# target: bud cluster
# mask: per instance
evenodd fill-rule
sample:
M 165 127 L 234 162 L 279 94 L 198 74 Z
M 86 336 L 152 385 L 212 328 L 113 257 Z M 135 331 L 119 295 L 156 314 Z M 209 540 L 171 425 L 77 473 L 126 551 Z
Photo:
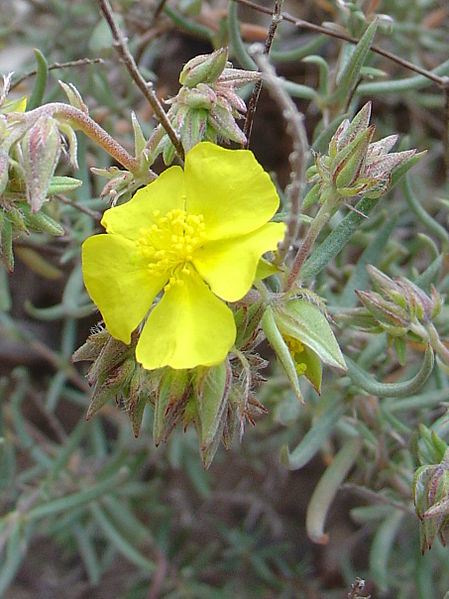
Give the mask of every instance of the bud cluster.
M 128 413 L 135 436 L 139 434 L 145 406 L 150 405 L 154 411 L 153 426 L 153 437 L 156 445 L 167 441 L 174 428 L 180 424 L 186 429 L 190 424 L 194 425 L 198 435 L 200 450 L 205 468 L 209 467 L 220 443 L 227 449 L 231 447 L 236 431 L 242 436 L 246 420 L 255 425 L 255 417 L 266 411 L 255 397 L 255 389 L 264 380 L 259 371 L 267 366 L 267 362 L 252 350 L 259 341 L 258 328 L 261 313 L 259 307 L 241 307 L 237 313 L 240 334 L 235 351 L 223 363 L 210 367 L 199 367 L 188 370 L 177 370 L 167 367 L 156 370 L 146 370 L 135 360 L 135 348 L 138 338 L 138 331 L 134 334 L 129 346 L 113 338 L 106 329 L 99 327 L 91 333 L 85 344 L 74 353 L 73 361 L 92 361 L 86 376 L 89 384 L 93 389 L 91 401 L 87 414 L 88 419 L 110 400 L 114 400 Z
M 404 277 L 392 279 L 373 266 L 367 265 L 368 272 L 377 291 L 355 291 L 365 307 L 365 311 L 358 309 L 344 315 L 342 320 L 351 323 L 364 330 L 375 332 L 385 331 L 395 342 L 396 347 L 406 339 L 428 345 L 435 351 L 440 361 L 440 366 L 446 369 L 449 364 L 449 351 L 444 343 L 440 338 L 433 321 L 440 314 L 443 304 L 441 296 L 432 284 L 430 296 L 413 283 Z
M 323 202 L 329 197 L 336 197 L 343 199 L 359 196 L 376 199 L 386 193 L 391 185 L 392 175 L 395 169 L 411 160 L 415 154 L 417 150 L 389 153 L 398 140 L 398 135 L 393 135 L 373 143 L 375 125 L 369 125 L 372 105 L 368 101 L 351 121 L 344 119 L 330 141 L 327 155 L 314 154 L 315 164 L 309 168 L 307 174 L 309 182 L 314 184 L 305 199 L 305 206 L 310 205 L 319 199 Z
M 434 433 L 422 425 L 420 426 L 422 439 L 425 445 L 425 454 L 432 454 L 436 460 L 442 460 L 435 464 L 424 464 L 415 471 L 413 483 L 413 495 L 416 513 L 420 521 L 420 532 L 421 550 L 423 554 L 432 547 L 434 540 L 437 535 L 444 547 L 449 543 L 449 447 Z
M 64 231 L 60 224 L 43 212 L 38 212 L 49 195 L 77 188 L 81 182 L 67 177 L 55 177 L 54 172 L 63 149 L 62 134 L 66 140 L 71 161 L 76 168 L 76 138 L 72 128 L 66 123 L 61 123 L 50 114 L 41 113 L 39 117 L 29 116 L 33 113 L 25 113 L 26 99 L 14 100 L 7 99 L 11 81 L 11 74 L 3 78 L 3 84 L 0 94 L 0 235 L 1 239 L 0 256 L 6 268 L 12 272 L 14 264 L 12 245 L 13 239 L 19 234 L 32 232 L 44 232 L 51 235 L 62 235 Z
M 369 275 L 374 285 L 379 290 L 369 292 L 356 290 L 356 293 L 368 311 L 380 327 L 392 336 L 404 336 L 409 332 L 413 332 L 420 337 L 425 336 L 425 329 L 440 312 L 442 307 L 442 299 L 432 284 L 430 296 L 416 285 L 404 277 L 392 279 L 373 266 L 367 265 Z
M 216 143 L 218 139 L 228 142 L 245 143 L 247 138 L 235 122 L 247 112 L 245 102 L 237 95 L 236 89 L 259 79 L 261 74 L 253 71 L 234 69 L 228 59 L 227 48 L 221 48 L 211 54 L 197 56 L 186 63 L 178 79 L 182 86 L 177 95 L 167 102 L 171 105 L 167 115 L 174 129 L 179 136 L 186 152 L 201 141 L 206 140 Z M 161 153 L 165 164 L 170 164 L 175 156 L 175 148 L 160 124 L 154 131 L 147 145 L 154 160 Z

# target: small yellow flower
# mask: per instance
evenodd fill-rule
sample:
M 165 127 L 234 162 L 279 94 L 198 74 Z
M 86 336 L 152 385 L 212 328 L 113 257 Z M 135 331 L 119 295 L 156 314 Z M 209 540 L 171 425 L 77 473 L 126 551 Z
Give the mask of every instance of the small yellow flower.
M 249 150 L 227 150 L 204 141 L 187 153 L 184 170 L 178 166 L 170 167 L 153 182 L 137 192 L 127 204 L 105 211 L 102 222 L 108 233 L 88 238 L 83 245 L 83 272 L 87 290 L 99 308 L 111 335 L 125 343 L 130 344 L 132 331 L 146 318 L 136 349 L 136 358 L 147 370 L 168 366 L 178 369 L 217 364 L 223 360 L 234 343 L 236 332 L 233 313 L 223 301 L 234 302 L 242 298 L 251 288 L 259 259 L 266 251 L 275 249 L 284 234 L 285 224 L 267 222 L 276 212 L 280 202 L 274 185 Z
M 296 370 L 299 377 L 306 372 L 307 368 L 306 363 L 302 362 L 301 359 L 304 355 L 305 349 L 303 344 L 299 341 L 290 336 L 284 335 L 283 337 L 286 344 L 291 354 L 294 361 Z

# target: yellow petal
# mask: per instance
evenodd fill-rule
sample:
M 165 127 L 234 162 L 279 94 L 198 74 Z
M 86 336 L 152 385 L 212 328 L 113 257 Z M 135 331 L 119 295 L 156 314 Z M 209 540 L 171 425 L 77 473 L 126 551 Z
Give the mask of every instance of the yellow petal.
M 184 275 L 165 292 L 161 300 L 151 312 L 145 325 L 136 348 L 136 359 L 147 369 L 154 369 L 167 366 L 177 369 L 192 368 L 199 365 L 210 366 L 222 362 L 235 341 L 236 330 L 232 311 L 214 295 L 193 269 L 189 275 Z
M 249 290 L 254 280 L 259 259 L 266 251 L 275 249 L 279 241 L 283 239 L 285 228 L 284 223 L 267 223 L 258 230 L 243 236 L 221 241 L 209 242 L 195 252 L 193 259 L 193 263 L 202 277 L 210 286 L 213 292 L 221 298 L 232 302 L 241 299 Z
M 255 158 L 250 150 L 228 150 L 208 142 L 198 144 L 187 153 L 185 163 L 185 180 L 187 195 L 187 211 L 191 214 L 203 214 L 205 223 L 207 238 L 211 240 L 222 239 L 248 233 L 261 227 L 274 215 L 279 205 L 279 199 L 276 189 L 269 176 Z
M 142 320 L 149 309 L 154 298 L 166 283 L 167 275 L 157 278 L 149 276 L 147 268 L 144 262 L 136 257 L 135 247 L 133 243 L 118 235 L 105 234 L 91 237 L 86 240 L 82 247 L 82 265 L 85 284 L 89 295 L 98 307 L 104 319 L 107 328 L 112 336 L 126 343 L 130 343 L 131 333 Z
M 136 192 L 132 199 L 124 204 L 110 209 L 105 212 L 101 222 L 109 233 L 117 233 L 131 240 L 139 239 L 141 228 L 149 228 L 155 221 L 155 210 L 159 211 L 159 216 L 163 216 L 172 209 L 185 209 L 184 174 L 180 166 L 174 166 L 167 169 L 154 181 Z

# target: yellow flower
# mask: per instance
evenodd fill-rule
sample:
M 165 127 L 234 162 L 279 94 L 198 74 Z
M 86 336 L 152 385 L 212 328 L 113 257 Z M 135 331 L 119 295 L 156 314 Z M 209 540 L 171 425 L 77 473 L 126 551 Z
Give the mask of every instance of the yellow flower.
M 178 166 L 169 167 L 153 182 L 137 192 L 127 204 L 105 211 L 102 222 L 108 233 L 88 238 L 83 245 L 83 272 L 87 290 L 99 308 L 111 335 L 129 345 L 132 332 L 148 315 L 136 347 L 136 358 L 147 370 L 168 366 L 178 369 L 217 364 L 223 360 L 235 341 L 236 330 L 232 311 L 222 300 L 234 302 L 242 298 L 251 288 L 259 259 L 266 251 L 275 249 L 284 234 L 285 224 L 267 222 L 276 212 L 280 202 L 274 185 L 250 151 L 224 149 L 204 141 L 187 153 L 184 170 Z

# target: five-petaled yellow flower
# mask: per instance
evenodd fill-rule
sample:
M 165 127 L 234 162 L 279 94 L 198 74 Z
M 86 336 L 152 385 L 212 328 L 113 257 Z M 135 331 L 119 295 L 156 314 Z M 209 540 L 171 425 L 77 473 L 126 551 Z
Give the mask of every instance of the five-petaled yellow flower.
M 221 363 L 235 341 L 236 332 L 233 314 L 225 302 L 234 302 L 242 298 L 251 288 L 259 259 L 266 251 L 275 249 L 284 234 L 285 224 L 267 222 L 275 213 L 279 204 L 277 192 L 269 176 L 248 150 L 227 150 L 205 141 L 197 145 L 186 154 L 184 170 L 178 166 L 169 167 L 155 181 L 138 191 L 128 203 L 105 211 L 102 221 L 107 233 L 90 237 L 84 242 L 82 255 L 84 279 L 88 292 L 98 307 L 112 336 L 129 345 L 132 332 L 148 315 L 136 347 L 136 358 L 147 370 L 166 366 L 179 369 Z

